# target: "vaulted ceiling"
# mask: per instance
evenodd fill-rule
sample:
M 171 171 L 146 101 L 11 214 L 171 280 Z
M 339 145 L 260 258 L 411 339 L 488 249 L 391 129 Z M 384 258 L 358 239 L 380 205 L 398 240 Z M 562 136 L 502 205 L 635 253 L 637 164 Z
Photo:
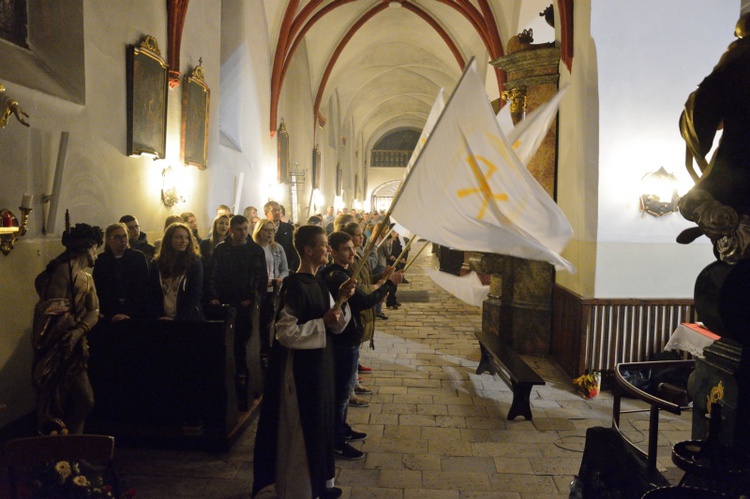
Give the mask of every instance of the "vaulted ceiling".
M 275 47 L 270 116 L 272 132 L 277 128 L 277 107 L 288 68 L 294 64 L 303 64 L 308 68 L 314 105 L 310 111 L 317 117 L 335 95 L 341 124 L 350 124 L 363 135 L 365 143 L 370 143 L 389 130 L 402 127 L 422 128 L 440 87 L 450 92 L 460 76 L 463 66 L 475 56 L 482 71 L 486 72 L 487 92 L 491 100 L 498 97 L 505 75 L 487 63 L 504 54 L 504 44 L 530 22 L 545 27 L 538 15 L 553 0 L 265 0 L 269 32 L 275 39 Z M 554 31 L 547 26 L 545 36 L 554 39 Z M 306 50 L 298 50 L 303 43 Z

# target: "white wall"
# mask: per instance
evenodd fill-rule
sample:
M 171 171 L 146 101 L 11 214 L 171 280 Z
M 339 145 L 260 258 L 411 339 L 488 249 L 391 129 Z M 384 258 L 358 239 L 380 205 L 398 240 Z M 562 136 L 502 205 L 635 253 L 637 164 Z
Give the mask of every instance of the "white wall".
M 679 134 L 678 120 L 686 98 L 711 70 L 733 37 L 734 24 L 739 16 L 739 1 L 712 2 L 672 0 L 619 2 L 601 0 L 575 2 L 575 46 L 572 73 L 561 64 L 561 83 L 570 82 L 571 86 L 560 110 L 559 171 L 558 201 L 574 228 L 574 238 L 564 253 L 580 270 L 576 275 L 558 273 L 557 282 L 586 297 L 692 297 L 694 280 L 701 269 L 713 260 L 710 246 L 705 238 L 688 246 L 678 245 L 674 238 L 689 225 L 678 213 L 659 218 L 641 214 L 638 200 L 643 175 L 662 166 L 680 178 L 683 194 L 691 184 L 684 166 L 684 143 Z
M 235 209 L 240 215 L 246 206 L 255 206 L 262 213 L 262 207 L 268 200 L 268 185 L 276 182 L 276 138 L 271 137 L 269 126 L 270 87 L 272 59 L 272 48 L 269 43 L 266 19 L 262 0 L 251 0 L 243 2 L 222 1 L 221 38 L 222 48 L 220 120 L 221 144 L 217 147 L 218 159 L 214 169 L 217 173 L 208 184 L 209 197 L 206 209 L 206 230 L 215 215 L 215 208 L 220 204 L 232 205 L 234 201 L 235 187 L 242 173 L 243 180 L 239 205 Z
M 637 0 L 626 3 L 610 1 L 592 2 L 591 31 L 598 57 L 599 107 L 599 195 L 596 297 L 692 297 L 694 279 L 702 268 L 713 260 L 706 238 L 690 247 L 675 244 L 675 237 L 691 224 L 677 214 L 658 218 L 640 215 L 638 199 L 643 175 L 662 166 L 682 179 L 682 185 L 691 186 L 684 165 L 684 143 L 679 133 L 678 120 L 687 97 L 711 70 L 733 38 L 734 25 L 739 16 L 739 1 L 707 2 L 699 0 L 671 0 L 656 2 Z

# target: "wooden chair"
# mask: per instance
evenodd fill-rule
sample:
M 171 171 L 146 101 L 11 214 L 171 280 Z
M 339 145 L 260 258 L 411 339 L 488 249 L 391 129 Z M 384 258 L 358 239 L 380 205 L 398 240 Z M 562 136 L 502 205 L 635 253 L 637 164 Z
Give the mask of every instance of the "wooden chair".
M 17 499 L 19 495 L 19 475 L 23 470 L 27 470 L 35 465 L 44 465 L 48 463 L 65 460 L 69 461 L 83 461 L 103 465 L 114 474 L 112 464 L 115 442 L 114 437 L 102 435 L 56 435 L 54 436 L 42 436 L 16 439 L 7 441 L 4 447 L 3 460 L 8 468 L 12 498 Z M 115 498 L 119 496 L 119 484 L 113 483 L 113 490 Z

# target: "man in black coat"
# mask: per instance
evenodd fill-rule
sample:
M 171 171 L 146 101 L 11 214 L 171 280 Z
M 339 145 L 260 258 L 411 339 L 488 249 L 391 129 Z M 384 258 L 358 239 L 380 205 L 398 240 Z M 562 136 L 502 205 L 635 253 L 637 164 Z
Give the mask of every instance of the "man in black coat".
M 237 310 L 235 322 L 235 342 L 234 347 L 239 403 L 241 409 L 249 408 L 248 380 L 249 368 L 247 354 L 248 342 L 252 329 L 252 322 L 254 306 L 265 293 L 268 279 L 264 250 L 249 238 L 249 222 L 243 215 L 234 215 L 229 222 L 231 235 L 215 247 L 212 255 L 207 300 L 212 305 L 229 304 Z
M 93 278 L 96 285 L 100 306 L 100 311 L 106 321 L 143 318 L 149 269 L 146 258 L 142 252 L 128 247 L 128 237 L 124 223 L 110 225 L 106 230 L 105 239 L 105 250 L 96 260 L 93 271 Z
M 125 215 L 120 218 L 119 222 L 125 224 L 128 232 L 130 248 L 140 251 L 145 255 L 148 265 L 150 266 L 155 254 L 155 247 L 148 242 L 147 235 L 140 230 L 140 226 L 138 221 L 133 215 Z

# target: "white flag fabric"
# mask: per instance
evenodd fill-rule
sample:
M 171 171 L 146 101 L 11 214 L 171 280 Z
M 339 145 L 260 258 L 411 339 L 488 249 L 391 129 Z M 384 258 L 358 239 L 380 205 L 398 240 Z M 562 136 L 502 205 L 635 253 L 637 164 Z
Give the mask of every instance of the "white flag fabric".
M 489 285 L 483 285 L 478 275 L 473 271 L 463 276 L 458 276 L 429 267 L 425 269 L 431 279 L 442 288 L 457 298 L 470 305 L 481 307 L 489 292 Z
M 396 222 L 392 228 L 391 230 L 396 232 L 400 237 L 408 239 L 412 239 L 414 237 L 414 233 L 410 231 L 401 225 L 397 222 Z
M 444 90 L 442 87 L 438 93 L 419 138 L 418 142 L 408 162 L 404 176 L 406 176 L 416 160 L 432 131 L 445 106 Z
M 476 63 L 472 61 L 463 76 L 405 181 L 391 209 L 393 218 L 401 225 L 423 238 L 453 249 L 496 253 L 549 262 L 558 268 L 573 271 L 574 267 L 559 255 L 572 236 L 572 230 L 564 214 L 524 166 L 501 131 L 485 94 L 484 87 L 476 71 Z
M 540 146 L 547 133 L 552 122 L 556 116 L 559 106 L 561 100 L 567 90 L 568 86 L 566 83 L 551 99 L 527 115 L 527 117 L 518 123 L 510 132 L 506 132 L 508 140 L 524 165 L 528 165 Z M 500 113 L 498 113 L 498 122 L 500 119 Z
M 515 125 L 513 124 L 512 117 L 510 110 L 510 105 L 506 103 L 499 111 L 496 116 L 497 121 L 503 133 L 507 136 L 513 130 Z

